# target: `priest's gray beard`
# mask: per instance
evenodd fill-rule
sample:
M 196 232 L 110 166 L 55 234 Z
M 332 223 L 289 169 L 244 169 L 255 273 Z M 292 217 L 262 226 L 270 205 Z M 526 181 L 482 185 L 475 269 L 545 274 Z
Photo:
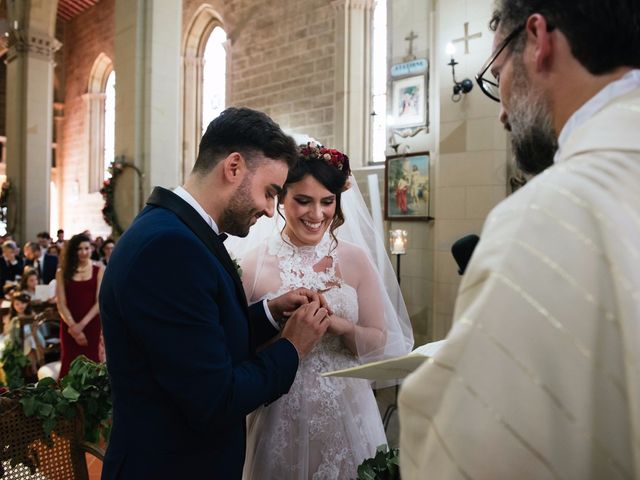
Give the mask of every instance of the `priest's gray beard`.
M 508 119 L 511 132 L 510 139 L 513 153 L 519 168 L 527 174 L 537 174 L 553 164 L 553 159 L 558 147 L 548 99 L 544 94 L 531 85 L 522 60 L 520 56 L 514 54 L 513 65 L 514 72 Z

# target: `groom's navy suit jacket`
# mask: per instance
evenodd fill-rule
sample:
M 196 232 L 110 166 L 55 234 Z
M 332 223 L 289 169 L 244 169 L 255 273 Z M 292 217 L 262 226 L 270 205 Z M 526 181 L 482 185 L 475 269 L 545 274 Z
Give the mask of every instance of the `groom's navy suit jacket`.
M 245 455 L 245 416 L 260 405 L 274 400 L 288 391 L 294 379 L 298 364 L 298 353 L 288 340 L 280 339 L 256 353 L 256 347 L 275 335 L 276 331 L 268 321 L 261 303 L 248 308 L 239 277 L 221 241 L 197 212 L 171 191 L 156 187 L 146 206 L 119 241 L 111 257 L 101 285 L 100 306 L 114 406 L 113 428 L 103 467 L 102 479 L 240 479 Z

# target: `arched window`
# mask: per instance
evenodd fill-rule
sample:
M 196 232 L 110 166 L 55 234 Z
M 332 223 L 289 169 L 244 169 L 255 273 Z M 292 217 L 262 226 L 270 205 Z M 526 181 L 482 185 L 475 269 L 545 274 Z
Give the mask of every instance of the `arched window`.
M 183 147 L 182 170 L 184 178 L 188 175 L 195 162 L 200 139 L 209 122 L 223 110 L 228 93 L 226 75 L 229 58 L 227 47 L 227 39 L 222 18 L 211 6 L 205 4 L 200 7 L 194 15 L 186 30 L 183 49 L 183 136 L 182 141 Z
M 112 70 L 107 79 L 105 90 L 104 136 L 103 165 L 103 180 L 112 177 L 108 169 L 115 156 L 115 72 Z
M 202 89 L 202 118 L 201 133 L 204 134 L 209 123 L 222 112 L 225 107 L 226 93 L 226 51 L 224 44 L 227 39 L 225 31 L 220 27 L 215 27 L 211 33 L 204 49 L 203 64 Z
M 386 127 L 387 99 L 387 10 L 386 1 L 378 1 L 374 9 L 372 23 L 372 43 L 371 54 L 372 58 L 371 103 L 372 112 L 371 119 L 371 161 L 376 163 L 385 161 L 385 151 L 387 142 Z
M 89 78 L 87 92 L 83 97 L 85 101 L 87 114 L 86 120 L 88 171 L 88 193 L 98 192 L 102 186 L 109 165 L 113 159 L 114 149 L 115 101 L 115 76 L 112 61 L 102 52 L 94 62 Z

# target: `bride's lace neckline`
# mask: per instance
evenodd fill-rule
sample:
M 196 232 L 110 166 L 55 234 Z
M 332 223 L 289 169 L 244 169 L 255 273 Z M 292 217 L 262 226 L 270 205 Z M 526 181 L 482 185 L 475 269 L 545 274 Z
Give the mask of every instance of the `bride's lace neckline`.
M 298 246 L 294 245 L 289 236 L 284 232 L 274 237 L 275 241 L 271 242 L 269 253 L 277 256 L 281 258 L 296 255 L 301 255 L 307 257 L 314 255 L 318 259 L 329 256 L 335 259 L 335 250 L 332 239 L 328 231 L 323 236 L 320 242 L 315 245 L 306 245 Z
M 283 288 L 287 289 L 303 287 L 318 291 L 322 291 L 328 288 L 338 287 L 342 285 L 342 280 L 336 276 L 336 267 L 337 263 L 336 250 L 332 248 L 333 244 L 332 239 L 328 233 L 324 235 L 322 239 L 317 245 L 301 246 L 292 245 L 290 238 L 283 233 L 274 237 L 269 246 L 269 254 L 278 257 L 280 276 Z M 326 269 L 317 272 L 314 267 L 327 257 L 331 259 Z

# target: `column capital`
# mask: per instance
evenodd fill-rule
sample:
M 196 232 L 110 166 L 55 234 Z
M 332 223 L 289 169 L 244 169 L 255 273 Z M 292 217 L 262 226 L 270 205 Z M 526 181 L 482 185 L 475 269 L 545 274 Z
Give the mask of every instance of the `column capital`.
M 31 54 L 53 61 L 55 52 L 63 45 L 56 38 L 20 30 L 11 30 L 9 35 L 8 48 L 7 63 L 9 63 L 21 54 Z

